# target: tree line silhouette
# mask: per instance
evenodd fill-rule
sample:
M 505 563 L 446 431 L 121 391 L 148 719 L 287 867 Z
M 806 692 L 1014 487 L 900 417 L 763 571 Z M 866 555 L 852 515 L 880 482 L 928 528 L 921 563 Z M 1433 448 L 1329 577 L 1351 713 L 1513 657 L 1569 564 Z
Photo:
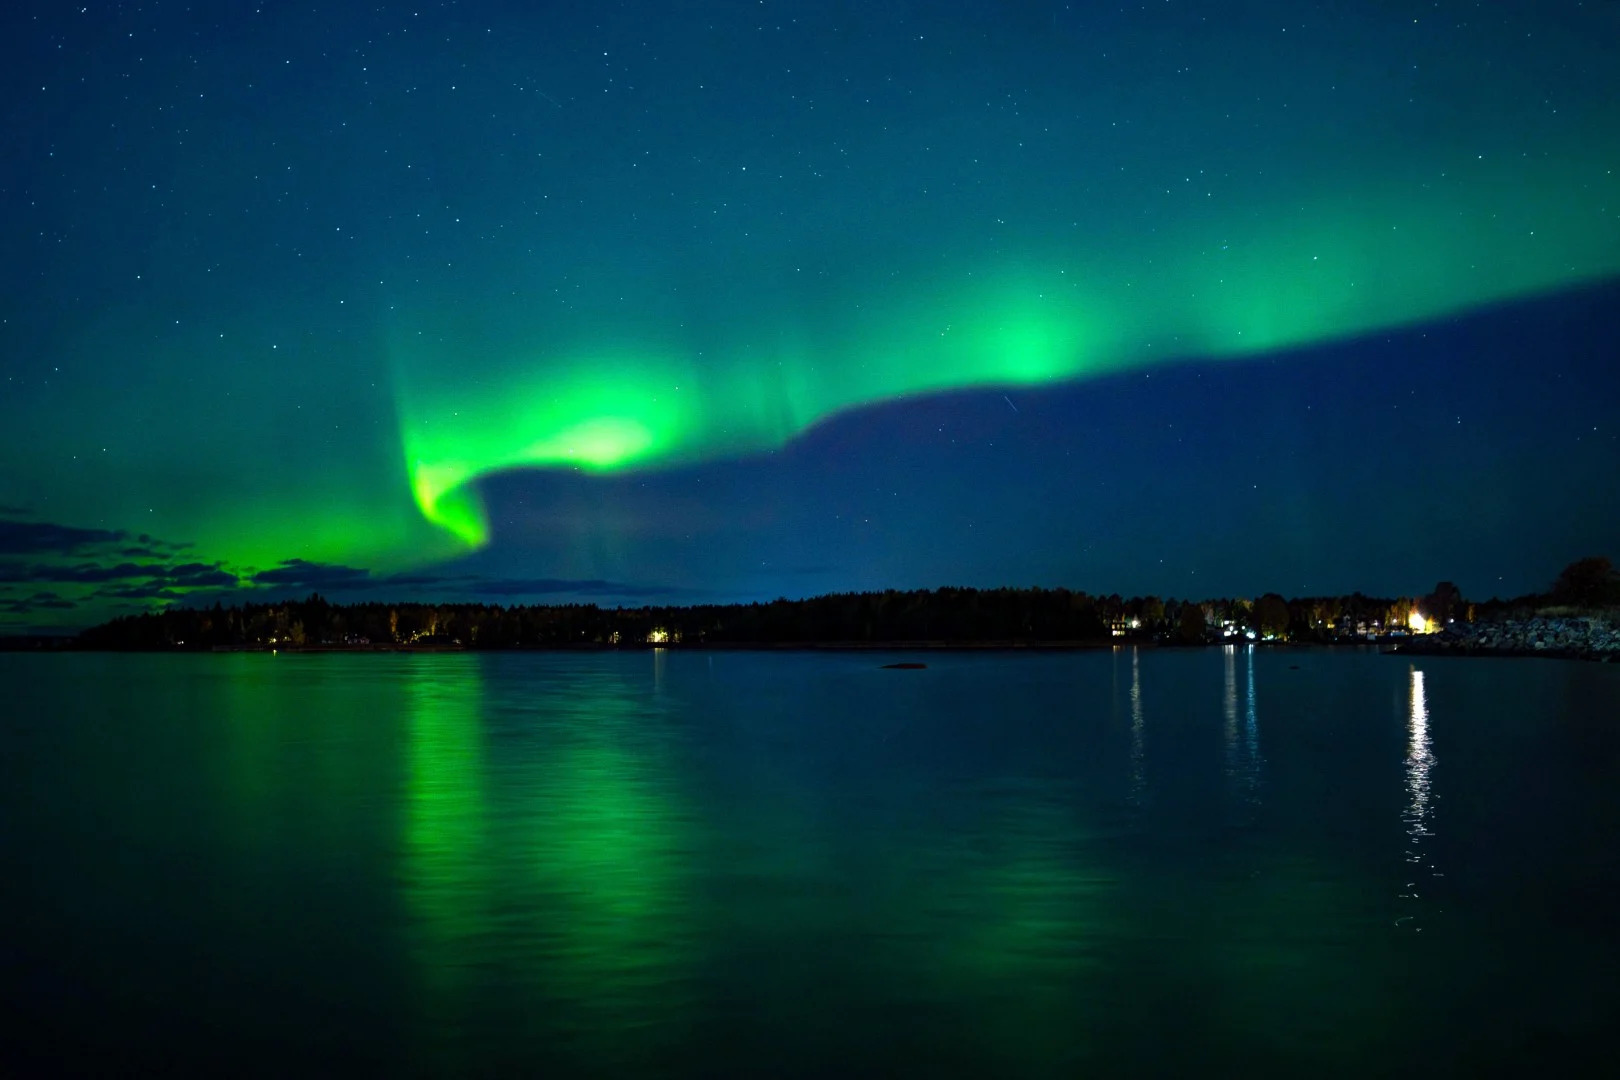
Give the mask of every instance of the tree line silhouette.
M 1060 588 L 958 588 L 830 594 L 806 599 L 744 604 L 608 608 L 586 604 L 508 606 L 478 603 L 332 603 L 315 593 L 306 599 L 202 608 L 177 607 L 119 618 L 82 632 L 75 643 L 83 648 L 145 650 L 287 647 L 456 647 L 485 649 L 639 646 L 650 644 L 765 646 L 771 645 L 921 643 L 952 645 L 997 644 L 1157 642 L 1195 644 L 1232 637 L 1326 643 L 1408 631 L 1416 612 L 1430 629 L 1454 620 L 1508 618 L 1557 604 L 1592 607 L 1620 603 L 1620 581 L 1608 559 L 1592 557 L 1568 566 L 1547 594 L 1469 604 L 1455 585 L 1443 581 L 1425 596 L 1386 598 L 1362 595 L 1286 598 L 1279 594 L 1198 601 L 1092 594 Z

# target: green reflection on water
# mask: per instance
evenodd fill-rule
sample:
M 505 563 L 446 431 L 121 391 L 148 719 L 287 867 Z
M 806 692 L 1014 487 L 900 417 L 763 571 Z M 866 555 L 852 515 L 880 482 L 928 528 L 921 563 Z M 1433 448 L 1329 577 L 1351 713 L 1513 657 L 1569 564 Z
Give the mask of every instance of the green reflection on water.
M 550 949 L 566 961 L 552 970 L 548 992 L 580 1008 L 582 1022 L 634 1019 L 639 1024 L 670 1023 L 689 1000 L 689 982 L 698 953 L 692 874 L 698 857 L 695 822 L 675 787 L 673 747 L 649 698 L 637 695 L 618 672 L 597 670 L 546 724 L 546 745 L 524 771 L 524 785 L 531 798 L 527 811 L 514 814 L 525 834 L 520 856 L 535 879 L 543 910 L 551 917 L 546 932 Z
M 277 812 L 279 742 L 272 682 L 260 656 L 229 655 L 216 658 L 222 671 L 218 681 L 223 729 L 223 791 L 220 803 L 225 809 L 224 824 L 236 850 L 266 848 L 274 834 Z
M 975 795 L 979 811 L 966 836 L 940 822 L 916 838 L 905 914 L 894 913 L 895 925 L 911 925 L 909 956 L 902 954 L 908 980 L 960 1013 L 967 1042 L 962 1049 L 987 1065 L 1022 1069 L 1072 1063 L 1090 1054 L 1105 1020 L 1100 981 L 1104 952 L 1122 936 L 1132 920 L 1092 828 L 1082 818 L 1062 785 L 1034 779 L 1007 779 Z
M 417 933 L 413 942 L 420 976 L 438 1020 L 455 1028 L 464 1022 L 468 991 L 475 983 L 477 969 L 489 950 L 496 931 L 492 918 L 493 886 L 481 710 L 483 682 L 478 660 L 461 657 L 415 657 L 406 678 L 408 710 L 406 823 L 405 827 L 406 895 Z
M 654 1057 L 676 1043 L 690 1010 L 698 938 L 691 883 L 693 823 L 671 781 L 670 745 L 644 697 L 620 674 L 609 671 L 549 671 L 541 708 L 505 687 L 502 695 L 486 693 L 479 657 L 418 658 L 410 679 L 408 809 L 405 833 L 407 900 L 414 923 L 414 957 L 440 1052 L 463 1064 L 483 1034 L 521 1031 L 547 1054 L 598 1064 Z

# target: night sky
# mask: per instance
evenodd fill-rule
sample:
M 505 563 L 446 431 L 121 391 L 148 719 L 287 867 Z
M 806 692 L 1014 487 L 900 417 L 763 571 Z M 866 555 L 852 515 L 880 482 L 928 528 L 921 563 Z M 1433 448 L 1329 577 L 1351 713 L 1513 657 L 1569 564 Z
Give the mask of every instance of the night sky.
M 1027 585 L 1180 596 L 1423 591 L 1448 578 L 1476 599 L 1540 589 L 1570 560 L 1620 548 L 1620 5 L 1606 2 L 977 2 L 205 3 L 24 3 L 0 15 L 5 148 L 0 153 L 0 630 L 70 627 L 169 602 L 280 596 L 630 604 L 766 599 L 851 589 Z

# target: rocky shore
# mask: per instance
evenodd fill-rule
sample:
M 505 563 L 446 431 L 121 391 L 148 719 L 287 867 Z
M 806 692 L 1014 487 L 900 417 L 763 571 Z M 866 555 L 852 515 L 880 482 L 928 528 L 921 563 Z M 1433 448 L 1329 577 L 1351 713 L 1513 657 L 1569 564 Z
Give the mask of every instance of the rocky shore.
M 1391 650 L 1404 654 L 1437 655 L 1544 656 L 1612 662 L 1620 660 L 1620 622 L 1612 616 L 1537 617 L 1524 619 L 1452 624 L 1441 632 L 1412 639 Z

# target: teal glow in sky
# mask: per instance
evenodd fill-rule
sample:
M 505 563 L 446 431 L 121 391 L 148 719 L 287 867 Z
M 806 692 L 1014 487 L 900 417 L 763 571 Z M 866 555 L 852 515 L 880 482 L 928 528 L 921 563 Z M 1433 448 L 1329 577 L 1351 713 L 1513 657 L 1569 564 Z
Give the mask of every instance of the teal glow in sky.
M 11 536 L 0 551 L 0 616 L 18 625 L 72 624 L 234 582 L 271 587 L 543 581 L 695 595 L 745 597 L 843 588 L 1018 581 L 1154 591 L 1386 587 L 1333 574 L 1331 490 L 1346 490 L 1339 446 L 1295 447 L 1298 470 L 1188 485 L 1186 462 L 1226 445 L 1217 417 L 1253 413 L 1252 364 L 1279 361 L 1285 400 L 1247 420 L 1261 442 L 1297 440 L 1303 416 L 1391 455 L 1379 505 L 1426 504 L 1444 489 L 1442 519 L 1490 522 L 1502 545 L 1475 567 L 1475 590 L 1531 588 L 1601 534 L 1607 519 L 1529 535 L 1488 492 L 1571 496 L 1616 464 L 1612 376 L 1535 414 L 1539 441 L 1504 432 L 1495 402 L 1534 400 L 1539 379 L 1589 380 L 1568 317 L 1535 307 L 1552 355 L 1436 336 L 1504 306 L 1611 288 L 1620 264 L 1620 25 L 1602 4 L 1356 5 L 1170 3 L 1124 12 L 1078 6 L 714 4 L 373 8 L 363 12 L 24 9 L 7 23 L 7 282 L 1 298 L 0 499 Z M 1120 379 L 1181 376 L 1200 366 L 1204 398 L 1144 403 L 1169 434 L 1108 471 L 1074 438 L 1126 419 Z M 1135 558 L 1178 503 L 1207 516 L 1241 496 L 1272 540 Z M 1398 412 L 1405 371 L 1436 392 L 1420 415 L 1466 429 L 1486 474 L 1445 483 L 1447 463 L 1395 456 L 1419 414 Z M 928 395 L 959 391 L 997 411 L 994 432 Z M 827 425 L 872 446 L 858 462 L 805 438 Z M 1309 549 L 1296 581 L 1262 582 L 1262 571 Z M 1392 551 L 1426 587 L 1435 552 Z M 1399 361 L 1378 352 L 1393 333 L 1412 343 Z M 1163 485 L 1148 508 L 1117 493 Z M 1534 479 L 1551 458 L 1567 476 Z

